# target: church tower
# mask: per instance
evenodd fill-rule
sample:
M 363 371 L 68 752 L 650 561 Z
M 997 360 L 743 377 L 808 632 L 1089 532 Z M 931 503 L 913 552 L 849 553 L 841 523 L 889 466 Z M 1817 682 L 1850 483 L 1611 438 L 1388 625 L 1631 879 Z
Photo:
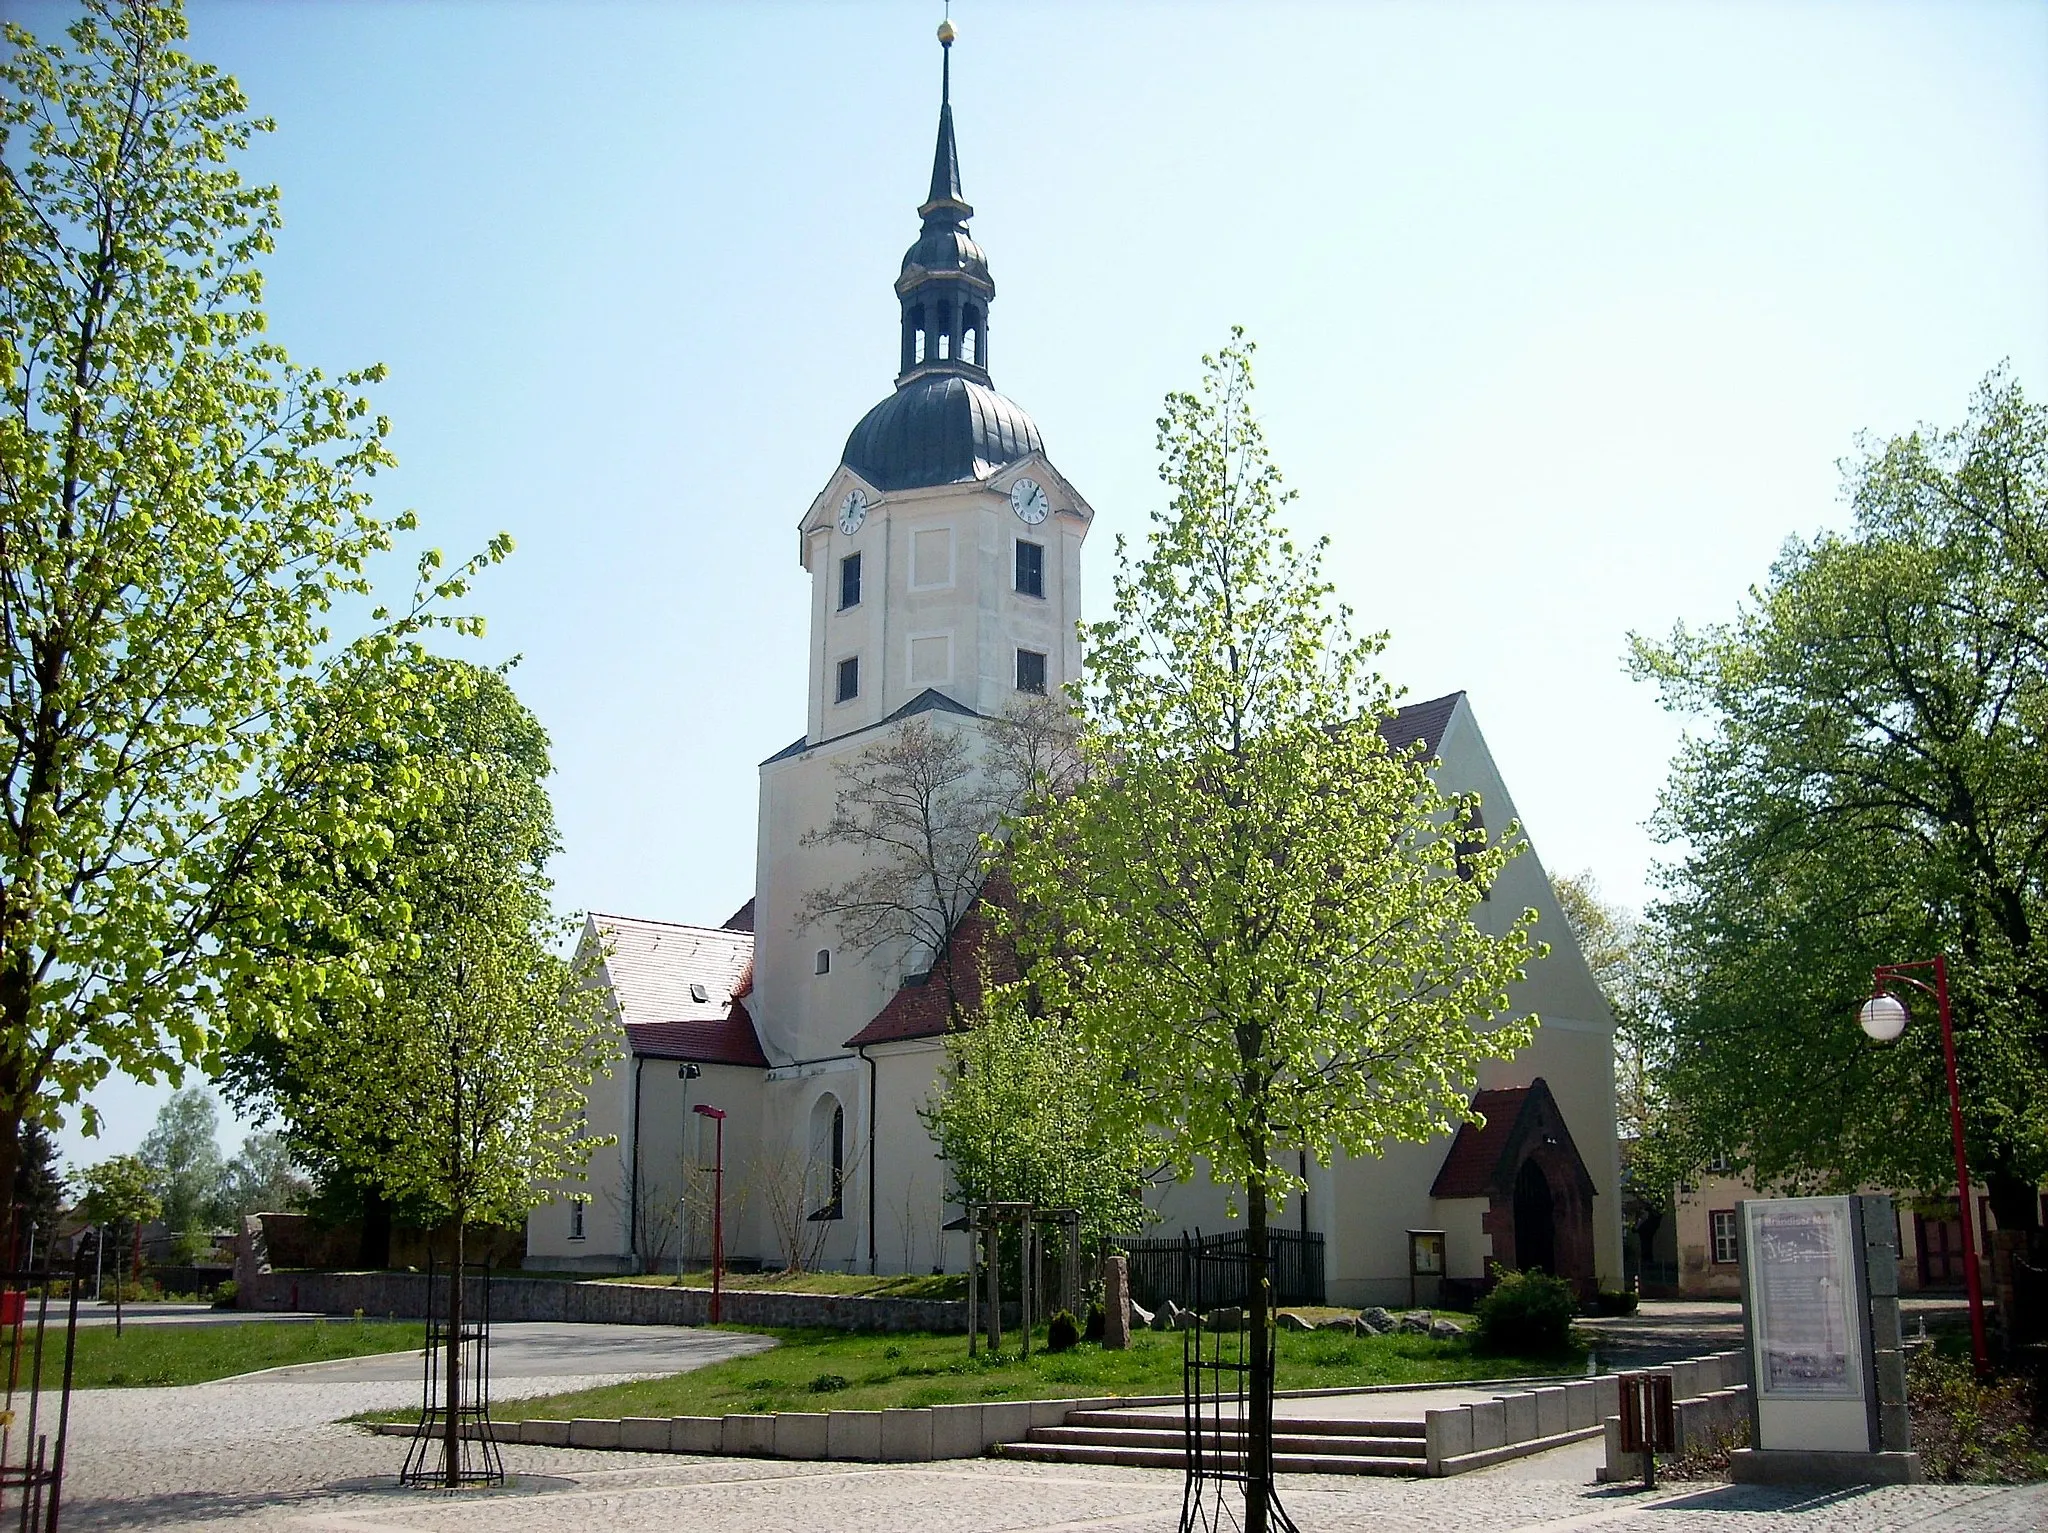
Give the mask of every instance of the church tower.
M 997 293 L 987 257 L 970 232 L 950 102 L 951 25 L 941 28 L 942 86 L 936 145 L 919 229 L 894 282 L 899 324 L 894 388 L 851 430 L 838 465 L 799 523 L 799 557 L 811 585 L 806 724 L 803 737 L 763 765 L 756 891 L 756 1020 L 772 1063 L 850 1057 L 844 1043 L 876 1014 L 921 955 L 878 956 L 871 962 L 838 950 L 835 931 L 799 929 L 798 913 L 806 894 L 857 873 L 846 848 L 806 847 L 802 838 L 831 818 L 842 763 L 909 718 L 930 715 L 947 727 L 975 730 L 1026 698 L 1063 689 L 1079 670 L 1080 554 L 1093 512 L 1047 457 L 1038 426 L 1020 405 L 996 391 L 991 377 L 990 316 Z

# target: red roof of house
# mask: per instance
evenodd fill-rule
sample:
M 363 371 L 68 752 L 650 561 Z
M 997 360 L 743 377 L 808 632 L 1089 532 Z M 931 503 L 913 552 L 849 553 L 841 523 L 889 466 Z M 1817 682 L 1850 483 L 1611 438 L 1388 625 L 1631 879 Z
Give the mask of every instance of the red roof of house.
M 973 1014 L 981 1007 L 983 974 L 1001 983 L 1016 979 L 1018 970 L 1014 947 L 997 933 L 984 910 L 984 903 L 1008 898 L 1007 886 L 992 877 L 953 930 L 946 951 L 925 976 L 907 980 L 863 1029 L 845 1042 L 847 1047 L 942 1036 L 949 1030 L 949 972 L 957 975 L 954 986 L 962 1013 Z
M 769 1068 L 745 1003 L 734 999 L 726 1017 L 708 1022 L 627 1023 L 625 1028 L 633 1055 L 642 1057 Z
M 1443 736 L 1449 721 L 1464 693 L 1460 691 L 1442 697 L 1406 705 L 1379 724 L 1380 733 L 1390 747 L 1398 751 L 1420 743 L 1425 759 L 1435 758 L 1439 753 Z
M 1471 1106 L 1486 1119 L 1482 1126 L 1467 1122 L 1460 1127 L 1430 1192 L 1433 1198 L 1488 1197 L 1510 1194 L 1526 1151 L 1540 1137 L 1542 1145 L 1554 1148 L 1589 1198 L 1596 1190 L 1547 1082 L 1539 1076 L 1527 1086 L 1477 1092 Z
M 604 965 L 606 980 L 634 1055 L 768 1068 L 751 1016 L 741 999 L 752 989 L 754 938 L 750 932 L 595 913 L 589 919 L 611 948 Z
M 1477 1092 L 1471 1106 L 1486 1119 L 1483 1125 L 1462 1123 L 1431 1190 L 1432 1198 L 1489 1196 L 1498 1184 L 1502 1164 L 1532 1088 L 1522 1087 Z

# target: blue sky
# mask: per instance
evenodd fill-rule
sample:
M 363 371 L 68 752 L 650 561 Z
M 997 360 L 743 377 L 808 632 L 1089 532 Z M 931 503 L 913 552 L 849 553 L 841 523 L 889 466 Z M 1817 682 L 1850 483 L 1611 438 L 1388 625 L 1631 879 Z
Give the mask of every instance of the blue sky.
M 1366 626 L 1392 632 L 1384 670 L 1416 698 L 1467 689 L 1542 859 L 1640 903 L 1657 850 L 1644 829 L 1679 729 L 1622 669 L 1626 634 L 1729 616 L 1787 538 L 1845 521 L 1837 466 L 1859 433 L 1959 420 L 1973 385 L 2003 358 L 2038 392 L 2048 380 L 2048 7 L 2022 3 L 1054 5 L 958 0 L 954 90 L 964 182 L 999 290 L 990 328 L 995 383 L 1035 414 L 1053 458 L 1099 511 L 1084 573 L 1094 611 L 1107 598 L 1112 544 L 1160 503 L 1152 436 L 1159 403 L 1238 322 L 1260 343 L 1261 405 L 1304 532 L 1332 538 L 1331 574 Z M 479 660 L 523 655 L 514 684 L 554 735 L 561 905 L 716 923 L 751 892 L 757 763 L 802 731 L 805 593 L 793 528 L 862 412 L 890 389 L 897 340 L 892 281 L 928 177 L 938 89 L 937 5 L 278 3 L 193 3 L 193 50 L 230 70 L 279 125 L 246 166 L 282 187 L 287 224 L 269 269 L 272 330 L 298 360 L 332 369 L 383 360 L 399 468 L 380 482 L 386 509 L 418 508 L 428 541 L 459 557 L 504 528 L 519 550 L 477 593 L 489 637 L 449 647 Z M 77 1159 L 132 1147 L 164 1089 L 108 1087 L 106 1134 Z M 18 0 L 11 12 L 40 32 L 62 23 L 66 7 Z

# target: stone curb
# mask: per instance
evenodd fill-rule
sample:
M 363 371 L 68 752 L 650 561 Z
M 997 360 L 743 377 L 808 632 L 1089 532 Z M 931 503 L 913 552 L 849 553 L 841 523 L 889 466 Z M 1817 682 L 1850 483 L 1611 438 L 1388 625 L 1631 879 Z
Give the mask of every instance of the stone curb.
M 1031 1401 L 999 1401 L 917 1408 L 642 1418 L 557 1420 L 535 1419 L 499 1424 L 495 1430 L 500 1443 L 821 1461 L 922 1462 L 979 1457 L 999 1443 L 1022 1440 L 1032 1426 L 1063 1423 L 1069 1411 L 1176 1402 L 1178 1397 L 1105 1397 Z M 412 1423 L 374 1423 L 379 1435 L 410 1436 L 417 1430 Z

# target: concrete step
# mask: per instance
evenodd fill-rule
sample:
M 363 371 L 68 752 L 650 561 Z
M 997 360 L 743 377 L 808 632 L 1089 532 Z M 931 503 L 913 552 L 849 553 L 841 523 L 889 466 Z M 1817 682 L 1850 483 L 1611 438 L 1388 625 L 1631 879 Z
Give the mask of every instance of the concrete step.
M 1299 1435 L 1358 1436 L 1392 1439 L 1412 1439 L 1420 1446 L 1425 1436 L 1425 1423 L 1419 1420 L 1397 1420 L 1387 1421 L 1275 1416 L 1275 1431 Z M 1169 1429 L 1177 1434 L 1183 1429 L 1181 1415 L 1127 1410 L 1077 1410 L 1068 1413 L 1064 1424 L 1071 1427 L 1085 1426 L 1143 1430 Z M 1227 1432 L 1241 1430 L 1232 1416 L 1222 1429 Z
M 1323 1455 L 1423 1459 L 1425 1450 L 1423 1438 L 1317 1432 L 1294 1432 L 1290 1421 L 1287 1430 L 1275 1431 L 1274 1452 L 1308 1456 Z M 1037 1444 L 1090 1445 L 1164 1449 L 1179 1452 L 1185 1443 L 1181 1427 L 1100 1426 L 1091 1423 L 1032 1429 L 1027 1440 Z M 1241 1452 L 1245 1440 L 1242 1432 L 1231 1431 L 1204 1436 L 1213 1451 Z
M 1180 1470 L 1185 1467 L 1181 1449 L 1177 1446 L 1171 1448 L 1090 1444 L 1024 1442 L 1000 1445 L 1000 1455 L 1025 1461 L 1100 1464 Z M 1420 1476 L 1426 1472 L 1422 1457 L 1387 1457 L 1327 1453 L 1305 1454 L 1275 1452 L 1274 1465 L 1275 1472 L 1294 1473 L 1402 1476 Z

